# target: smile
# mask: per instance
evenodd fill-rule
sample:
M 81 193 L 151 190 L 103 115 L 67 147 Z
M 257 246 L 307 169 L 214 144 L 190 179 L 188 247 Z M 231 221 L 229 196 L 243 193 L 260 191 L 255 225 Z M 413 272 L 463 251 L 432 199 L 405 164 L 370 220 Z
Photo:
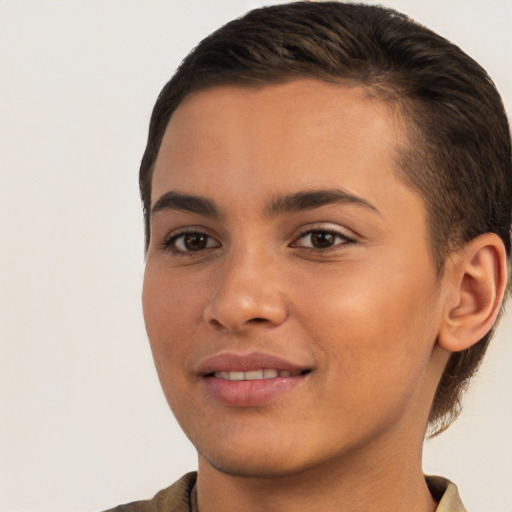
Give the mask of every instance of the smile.
M 294 372 L 269 368 L 259 369 L 248 371 L 218 371 L 213 373 L 212 377 L 233 381 L 247 381 L 267 379 L 272 379 L 282 377 L 299 376 L 303 372 Z
M 207 358 L 198 364 L 195 372 L 200 378 L 201 384 L 209 399 L 224 406 L 243 408 L 261 406 L 279 399 L 282 396 L 299 389 L 309 381 L 310 375 L 314 369 L 310 361 L 297 362 L 283 358 L 274 354 L 254 352 L 244 354 L 229 352 L 222 352 Z

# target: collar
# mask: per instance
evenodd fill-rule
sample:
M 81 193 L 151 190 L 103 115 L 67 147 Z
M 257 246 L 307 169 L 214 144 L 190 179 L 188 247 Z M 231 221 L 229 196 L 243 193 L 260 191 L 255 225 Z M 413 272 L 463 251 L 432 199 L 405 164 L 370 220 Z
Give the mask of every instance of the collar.
M 438 503 L 438 507 L 436 508 L 436 512 L 467 512 L 460 498 L 457 486 L 449 480 L 438 476 L 425 476 L 429 490 L 434 498 Z M 197 484 L 195 482 L 190 494 L 190 512 L 198 512 L 197 503 Z

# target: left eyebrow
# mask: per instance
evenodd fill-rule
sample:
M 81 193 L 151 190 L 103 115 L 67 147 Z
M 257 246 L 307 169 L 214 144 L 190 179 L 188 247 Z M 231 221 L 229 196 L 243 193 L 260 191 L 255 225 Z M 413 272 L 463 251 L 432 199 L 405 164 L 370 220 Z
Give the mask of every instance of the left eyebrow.
M 326 190 L 301 191 L 288 195 L 277 197 L 267 206 L 266 212 L 270 217 L 274 217 L 283 214 L 315 209 L 326 205 L 335 204 L 353 204 L 365 207 L 375 212 L 380 215 L 379 211 L 375 206 L 365 199 L 349 193 L 342 189 L 328 189 Z

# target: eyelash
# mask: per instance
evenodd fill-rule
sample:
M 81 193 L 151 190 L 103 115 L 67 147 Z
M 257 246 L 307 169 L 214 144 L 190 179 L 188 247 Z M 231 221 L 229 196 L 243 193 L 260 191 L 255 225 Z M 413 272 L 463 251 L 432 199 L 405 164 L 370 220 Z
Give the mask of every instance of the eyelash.
M 188 256 L 201 253 L 206 250 L 220 247 L 220 243 L 212 237 L 203 231 L 191 229 L 192 230 L 187 230 L 177 233 L 173 233 L 162 242 L 162 249 L 169 252 L 174 256 Z M 181 238 L 184 243 L 187 236 L 197 236 L 205 238 L 207 246 L 197 250 L 185 250 L 177 248 L 177 244 Z M 208 247 L 208 244 L 213 241 L 216 245 Z
M 326 253 L 337 250 L 341 247 L 346 247 L 352 245 L 356 242 L 354 239 L 349 237 L 340 231 L 333 229 L 314 228 L 316 229 L 310 229 L 298 236 L 290 245 L 290 247 L 300 247 L 304 250 L 314 253 Z M 321 235 L 323 236 L 328 235 L 333 236 L 335 240 L 337 238 L 342 240 L 332 244 L 327 247 L 306 247 L 298 245 L 299 241 L 313 236 L 314 235 Z
M 341 247 L 345 247 L 353 245 L 356 241 L 340 231 L 333 229 L 324 229 L 320 228 L 311 229 L 299 234 L 288 246 L 294 248 L 300 248 L 305 251 L 316 254 L 323 253 L 327 253 L 337 250 Z M 215 238 L 202 231 L 191 229 L 177 233 L 173 233 L 164 240 L 161 245 L 163 250 L 170 252 L 174 256 L 191 256 L 196 254 L 200 254 L 207 250 L 220 247 L 222 245 Z M 314 235 L 329 236 L 333 236 L 335 241 L 337 239 L 341 240 L 325 247 L 311 247 L 301 246 L 298 242 Z M 203 237 L 206 241 L 206 246 L 195 250 L 188 250 L 176 247 L 180 240 L 184 243 L 187 236 L 196 236 Z M 214 245 L 211 245 L 212 241 Z

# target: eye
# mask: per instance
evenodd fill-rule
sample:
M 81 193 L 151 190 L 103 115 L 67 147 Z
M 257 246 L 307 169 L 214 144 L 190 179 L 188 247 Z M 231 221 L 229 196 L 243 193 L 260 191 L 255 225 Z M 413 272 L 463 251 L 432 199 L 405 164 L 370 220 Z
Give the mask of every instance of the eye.
M 185 232 L 187 233 L 182 233 L 172 236 L 164 242 L 164 248 L 176 254 L 196 253 L 205 250 L 220 247 L 220 243 L 212 237 L 202 232 Z
M 302 234 L 296 241 L 291 244 L 292 247 L 300 247 L 315 250 L 326 250 L 353 243 L 355 241 L 337 230 L 315 229 L 313 229 L 315 230 L 310 230 Z

